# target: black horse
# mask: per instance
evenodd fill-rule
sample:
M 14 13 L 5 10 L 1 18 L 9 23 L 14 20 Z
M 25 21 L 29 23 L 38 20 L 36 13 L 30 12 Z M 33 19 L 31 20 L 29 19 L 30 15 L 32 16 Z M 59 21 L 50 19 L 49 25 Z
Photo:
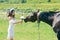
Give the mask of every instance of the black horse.
M 60 18 L 60 13 L 58 12 L 51 11 L 47 12 L 43 12 L 35 11 L 37 12 L 32 12 L 32 14 L 27 16 L 24 20 L 24 22 L 35 22 L 37 19 L 39 24 L 41 20 L 42 21 L 48 24 L 53 27 L 53 30 L 57 35 L 58 40 L 60 40 L 60 21 L 59 16 Z M 38 21 L 38 19 L 39 19 L 39 20 Z

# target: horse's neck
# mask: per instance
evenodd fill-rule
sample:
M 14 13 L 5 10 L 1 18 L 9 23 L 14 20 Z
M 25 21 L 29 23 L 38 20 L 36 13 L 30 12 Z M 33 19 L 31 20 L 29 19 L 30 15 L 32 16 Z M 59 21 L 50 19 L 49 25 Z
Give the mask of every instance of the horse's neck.
M 48 20 L 42 19 L 44 20 L 40 20 L 50 25 L 51 26 L 52 26 L 53 20 Z
M 44 13 L 40 15 L 40 20 L 50 25 L 51 27 L 52 25 L 53 19 L 49 19 L 49 17 L 53 16 L 55 14 Z

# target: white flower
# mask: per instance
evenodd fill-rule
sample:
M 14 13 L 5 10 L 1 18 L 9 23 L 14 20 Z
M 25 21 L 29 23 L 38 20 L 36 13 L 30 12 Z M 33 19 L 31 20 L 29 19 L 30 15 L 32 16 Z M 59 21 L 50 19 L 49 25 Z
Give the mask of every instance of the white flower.
M 24 16 L 21 16 L 20 19 L 23 20 L 25 19 Z

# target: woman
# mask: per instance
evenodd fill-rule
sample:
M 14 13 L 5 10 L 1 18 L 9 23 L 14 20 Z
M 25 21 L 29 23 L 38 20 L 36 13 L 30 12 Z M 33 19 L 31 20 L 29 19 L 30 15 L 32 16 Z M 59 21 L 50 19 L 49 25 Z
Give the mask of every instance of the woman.
M 16 21 L 15 18 L 15 12 L 13 8 L 11 9 L 10 9 L 8 13 L 9 25 L 8 30 L 8 34 L 7 38 L 10 40 L 13 40 L 14 38 L 14 24 L 18 23 L 22 23 L 22 20 Z M 21 19 L 23 19 L 22 17 Z

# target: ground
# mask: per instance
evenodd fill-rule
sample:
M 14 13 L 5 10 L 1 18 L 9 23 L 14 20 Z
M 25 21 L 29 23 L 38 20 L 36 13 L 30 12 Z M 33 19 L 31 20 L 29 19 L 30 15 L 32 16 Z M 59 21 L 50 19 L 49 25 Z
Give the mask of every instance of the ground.
M 32 23 L 30 22 L 26 23 L 24 22 L 21 24 L 16 24 L 14 28 L 15 34 L 14 32 L 15 36 L 14 34 L 14 40 L 38 40 L 38 29 L 37 22 Z M 43 22 L 40 23 L 40 29 L 39 27 L 40 31 L 40 40 L 57 40 L 57 38 L 52 28 L 52 27 L 47 24 Z M 6 14 L 0 14 L 0 40 L 7 40 L 7 34 L 8 24 L 8 20 Z M 16 14 L 16 18 L 17 20 L 21 18 L 18 18 L 22 15 Z M 1 17 L 1 15 L 2 15 L 2 16 Z M 24 16 L 25 16 L 25 15 L 24 14 Z

